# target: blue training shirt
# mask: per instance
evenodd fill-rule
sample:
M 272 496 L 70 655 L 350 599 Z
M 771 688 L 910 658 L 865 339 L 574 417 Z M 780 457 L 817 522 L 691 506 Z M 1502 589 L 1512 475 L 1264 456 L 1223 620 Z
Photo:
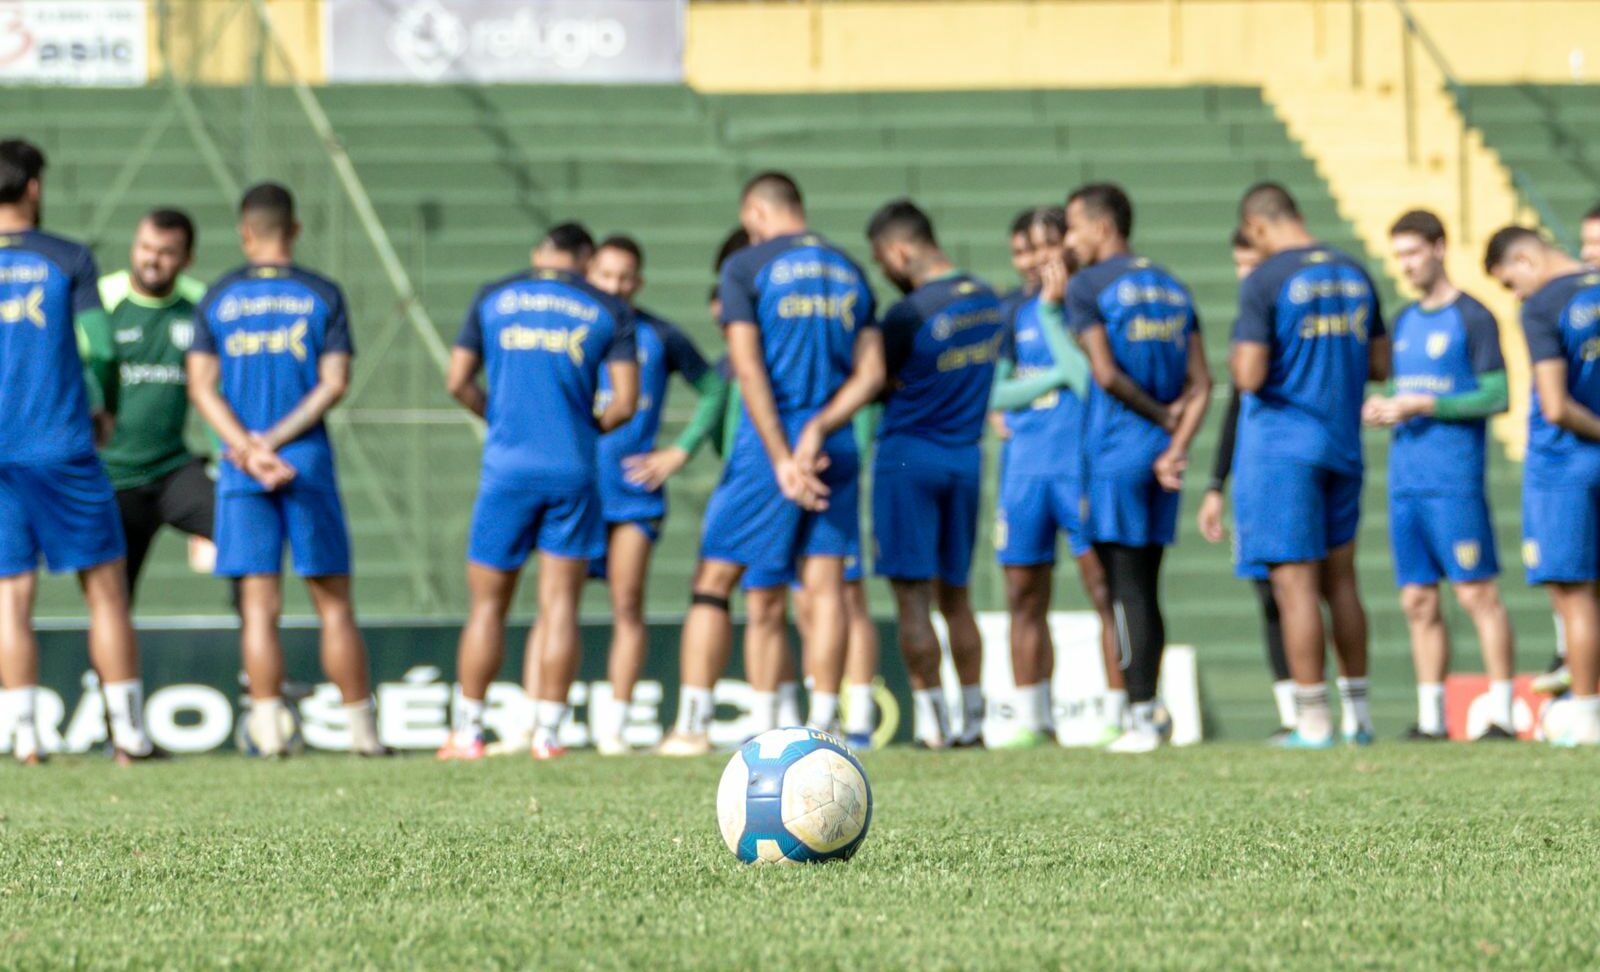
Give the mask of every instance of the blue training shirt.
M 849 257 L 818 234 L 808 232 L 781 236 L 736 252 L 724 264 L 719 281 L 723 324 L 752 323 L 760 329 L 766 367 L 779 417 L 791 441 L 807 421 L 833 396 L 853 370 L 854 346 L 858 329 L 876 326 L 874 300 L 864 273 Z M 829 453 L 857 452 L 850 427 L 841 428 L 828 440 Z M 742 421 L 736 439 L 735 449 L 762 449 L 752 422 Z
M 598 469 L 603 508 L 608 522 L 658 518 L 666 514 L 664 489 L 651 490 L 625 481 L 623 459 L 654 450 L 659 432 L 671 374 L 675 372 L 691 383 L 698 382 L 710 366 L 688 337 L 674 325 L 642 309 L 634 309 L 636 357 L 640 371 L 640 389 L 636 413 L 625 425 L 600 437 L 598 445 Z M 610 371 L 601 369 L 597 410 L 602 410 L 611 397 Z
M 1478 375 L 1505 370 L 1498 326 L 1491 312 L 1471 296 L 1462 294 L 1445 306 L 1428 310 L 1413 302 L 1397 315 L 1393 332 L 1393 369 L 1396 392 L 1404 394 L 1420 394 L 1438 398 L 1458 395 L 1478 389 Z M 1389 486 L 1391 494 L 1480 495 L 1484 490 L 1487 420 L 1443 421 L 1420 415 L 1396 426 L 1392 440 L 1389 467 Z
M 1040 477 L 1081 479 L 1084 471 L 1081 444 L 1086 402 L 1069 388 L 1059 388 L 1038 396 L 1025 409 L 1003 413 L 1005 424 L 1011 434 L 1004 447 L 1002 473 L 1006 477 Z M 1014 363 L 1013 378 L 1025 379 L 1048 370 L 1055 364 L 1039 322 L 1040 298 L 1035 295 L 1020 295 L 1008 304 L 1007 324 L 1000 352 L 1002 357 Z
M 0 464 L 46 464 L 94 454 L 93 430 L 74 324 L 75 316 L 101 308 L 94 258 L 84 245 L 37 230 L 0 235 L 0 416 Z
M 1522 323 L 1533 365 L 1556 359 L 1567 365 L 1567 389 L 1573 401 L 1600 415 L 1600 314 L 1600 271 L 1583 271 L 1554 279 L 1528 298 L 1522 306 Z M 1600 443 L 1549 423 L 1544 419 L 1535 385 L 1529 417 L 1529 439 L 1524 474 L 1527 482 L 1545 487 L 1591 488 L 1600 484 Z
M 1067 286 L 1066 313 L 1068 328 L 1078 335 L 1093 327 L 1104 326 L 1117 367 L 1157 403 L 1170 404 L 1181 395 L 1187 382 L 1190 336 L 1198 332 L 1199 322 L 1189 289 L 1157 263 L 1125 253 L 1079 271 Z M 1149 467 L 1171 443 L 1170 433 L 1136 413 L 1127 405 L 1097 385 L 1091 387 L 1083 440 L 1087 469 L 1093 474 Z
M 1245 280 L 1240 291 L 1240 312 L 1232 335 L 1235 342 L 1265 344 L 1270 348 L 1268 377 L 1259 391 L 1244 396 L 1238 438 L 1238 461 L 1256 461 L 1260 456 L 1288 459 L 1350 475 L 1359 475 L 1363 469 L 1360 414 L 1369 373 L 1368 341 L 1386 334 L 1375 286 L 1366 270 L 1354 259 L 1323 244 L 1283 251 L 1262 262 Z
M 295 409 L 319 382 L 319 359 L 325 354 L 354 352 L 344 296 L 335 282 L 293 264 L 244 266 L 225 275 L 213 284 L 199 305 L 191 351 L 219 356 L 222 395 L 245 430 L 264 434 Z M 334 462 L 326 426 L 321 422 L 277 451 L 297 472 L 295 488 L 336 490 Z M 265 492 L 263 485 L 231 463 L 222 463 L 219 487 L 225 493 Z
M 888 379 L 887 394 L 878 429 L 879 454 L 905 463 L 934 462 L 941 458 L 966 466 L 982 460 L 979 450 L 995 366 L 1003 336 L 1002 302 L 986 284 L 962 272 L 925 283 L 890 308 L 882 319 Z
M 488 434 L 483 455 L 483 478 L 511 485 L 575 491 L 592 488 L 596 482 L 599 430 L 595 418 L 595 401 L 606 362 L 635 360 L 634 315 L 625 304 L 595 288 L 576 275 L 561 270 L 523 270 L 482 287 L 468 309 L 456 345 L 481 357 L 486 375 Z

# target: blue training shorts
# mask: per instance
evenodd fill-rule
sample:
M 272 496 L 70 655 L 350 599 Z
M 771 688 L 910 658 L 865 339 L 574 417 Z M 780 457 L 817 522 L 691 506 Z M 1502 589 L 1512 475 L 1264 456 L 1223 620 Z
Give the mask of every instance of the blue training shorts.
M 1091 550 L 1089 537 L 1084 527 L 1083 507 L 1085 499 L 1080 481 L 1072 477 L 1009 476 L 1002 473 L 994 542 L 1000 564 L 1004 566 L 1029 566 L 1055 563 L 1058 533 L 1066 533 L 1071 554 L 1075 559 Z
M 813 555 L 847 558 L 860 552 L 859 500 L 859 461 L 855 453 L 829 454 L 832 461 L 821 477 L 831 490 L 827 510 L 807 511 L 783 496 L 765 454 L 736 454 L 710 498 L 704 518 L 701 558 L 737 564 L 768 582 L 762 586 L 779 586 L 794 577 L 798 562 Z
M 472 516 L 468 547 L 468 562 L 503 571 L 520 570 L 534 551 L 558 557 L 589 560 L 605 556 L 606 530 L 598 491 L 591 486 L 553 489 L 484 480 L 480 484 Z
M 1268 463 L 1248 463 L 1236 469 L 1234 498 L 1241 561 L 1269 564 L 1323 561 L 1330 552 L 1353 541 L 1358 531 L 1362 475 L 1339 472 L 1287 459 L 1274 459 Z
M 874 571 L 880 576 L 896 580 L 921 581 L 936 579 L 948 587 L 968 587 L 977 530 L 981 489 L 981 466 L 958 470 L 937 465 L 880 462 L 875 466 L 872 499 L 875 552 Z
M 1467 583 L 1494 578 L 1499 574 L 1495 537 L 1488 503 L 1483 495 L 1390 495 L 1390 533 L 1398 586 L 1435 584 L 1443 577 L 1454 583 Z
M 1171 545 L 1175 539 L 1181 494 L 1163 489 L 1150 467 L 1135 467 L 1130 469 L 1090 475 L 1086 492 L 1088 515 L 1085 529 L 1093 543 L 1108 543 L 1134 547 Z
M 37 465 L 0 466 L 0 578 L 36 571 L 41 555 L 51 572 L 82 571 L 126 556 L 125 538 L 112 484 L 99 458 L 93 454 L 62 461 Z
M 351 550 L 348 530 L 339 492 L 331 490 L 298 488 L 292 484 L 274 492 L 217 493 L 215 539 L 217 554 L 215 573 L 222 577 L 281 574 L 284 544 L 288 543 L 295 572 L 303 577 L 343 576 L 351 572 Z
M 1600 580 L 1600 485 L 1548 487 L 1525 483 L 1523 493 L 1523 558 L 1529 583 L 1579 583 Z

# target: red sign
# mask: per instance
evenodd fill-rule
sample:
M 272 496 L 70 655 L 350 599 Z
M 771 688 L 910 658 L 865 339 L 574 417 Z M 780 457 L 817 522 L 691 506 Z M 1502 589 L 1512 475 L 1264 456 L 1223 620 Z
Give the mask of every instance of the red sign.
M 1470 740 L 1482 734 L 1490 726 L 1489 703 L 1487 697 L 1489 682 L 1487 676 L 1479 674 L 1448 675 L 1445 685 L 1445 718 L 1448 737 L 1453 740 Z M 1525 740 L 1533 739 L 1541 714 L 1551 698 L 1531 691 L 1534 675 L 1519 675 L 1514 680 L 1513 718 L 1518 736 Z

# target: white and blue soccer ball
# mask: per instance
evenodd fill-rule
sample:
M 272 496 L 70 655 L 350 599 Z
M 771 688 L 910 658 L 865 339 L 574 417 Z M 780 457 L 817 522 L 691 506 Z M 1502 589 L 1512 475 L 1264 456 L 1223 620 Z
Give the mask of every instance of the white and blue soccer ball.
M 264 727 L 251 724 L 260 721 L 252 719 L 252 709 L 246 708 L 239 714 L 235 731 L 235 743 L 240 753 L 249 758 L 260 758 L 268 756 L 298 756 L 305 752 L 306 747 L 298 705 L 289 703 L 279 707 L 277 717 L 276 734 L 282 741 L 282 748 L 271 751 L 276 748 L 256 736 Z
M 716 797 L 720 829 L 729 849 L 744 863 L 789 864 L 850 859 L 867 835 L 872 813 L 871 787 L 859 762 L 836 738 L 824 732 L 799 727 L 767 731 L 744 744 L 734 755 L 723 773 Z

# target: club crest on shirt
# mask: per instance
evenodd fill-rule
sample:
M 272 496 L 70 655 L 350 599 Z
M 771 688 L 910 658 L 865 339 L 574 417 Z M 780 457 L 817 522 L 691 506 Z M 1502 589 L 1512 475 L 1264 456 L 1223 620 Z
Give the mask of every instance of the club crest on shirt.
M 194 325 L 192 319 L 185 318 L 173 321 L 169 326 L 169 337 L 172 344 L 177 350 L 186 351 L 190 348 L 194 334 Z
M 1538 542 L 1534 540 L 1525 540 L 1522 546 L 1522 552 L 1524 564 L 1527 568 L 1538 568 L 1540 561 L 1540 548 Z
M 1450 341 L 1450 335 L 1441 332 L 1428 335 L 1425 350 L 1430 358 L 1435 359 L 1441 358 L 1449 347 Z
M 1454 546 L 1454 552 L 1459 568 L 1470 571 L 1477 567 L 1481 558 L 1481 547 L 1477 541 L 1459 541 Z

